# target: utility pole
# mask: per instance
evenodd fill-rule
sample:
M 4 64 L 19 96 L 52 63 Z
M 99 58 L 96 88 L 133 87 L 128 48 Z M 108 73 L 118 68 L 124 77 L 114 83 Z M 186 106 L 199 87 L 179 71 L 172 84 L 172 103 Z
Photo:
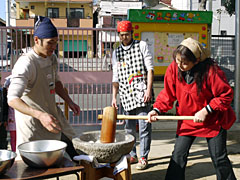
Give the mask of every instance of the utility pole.
M 212 11 L 212 0 L 208 0 L 208 10 L 211 11 Z
M 6 26 L 10 26 L 10 0 L 6 0 L 6 4 L 5 2 L 6 6 Z
M 45 0 L 45 16 L 48 17 L 47 10 L 48 4 L 47 0 Z
M 70 17 L 70 7 L 69 0 L 68 0 L 67 7 L 67 19 L 71 18 Z
M 240 112 L 240 94 L 239 96 L 240 88 L 240 59 L 239 61 L 240 55 L 240 21 L 239 23 L 240 18 L 240 14 L 239 9 L 240 11 L 240 5 L 239 0 L 236 0 L 235 3 L 235 26 L 236 24 L 235 33 L 235 45 L 236 49 L 235 56 L 236 60 L 235 58 L 236 65 L 234 66 L 236 67 L 235 72 L 235 76 L 234 93 L 234 109 L 237 117 L 237 121 L 239 122 Z
M 221 25 L 221 15 L 223 10 L 221 8 L 216 10 L 218 15 L 217 21 L 218 19 L 219 22 L 218 31 L 218 35 L 220 35 Z

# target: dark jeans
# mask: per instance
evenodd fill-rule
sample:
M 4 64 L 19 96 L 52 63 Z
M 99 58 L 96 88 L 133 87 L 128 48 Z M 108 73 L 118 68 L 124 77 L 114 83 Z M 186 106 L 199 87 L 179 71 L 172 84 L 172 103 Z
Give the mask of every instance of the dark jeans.
M 79 155 L 76 151 L 71 140 L 65 135 L 62 133 L 61 136 L 61 141 L 65 142 L 67 144 L 66 151 L 73 161 L 73 157 Z
M 6 128 L 3 122 L 0 126 L 0 149 L 7 149 L 8 142 L 7 139 L 7 133 Z
M 228 158 L 226 145 L 227 131 L 223 129 L 221 129 L 219 133 L 216 137 L 210 138 L 206 138 L 208 145 L 209 152 L 214 166 L 216 171 L 217 179 L 218 180 L 236 180 L 236 178 L 233 171 L 231 163 Z M 192 136 L 177 136 L 176 141 L 173 153 L 170 161 L 165 179 L 166 180 L 184 180 L 185 178 L 185 169 L 187 162 L 187 156 L 188 158 L 190 148 L 196 137 Z

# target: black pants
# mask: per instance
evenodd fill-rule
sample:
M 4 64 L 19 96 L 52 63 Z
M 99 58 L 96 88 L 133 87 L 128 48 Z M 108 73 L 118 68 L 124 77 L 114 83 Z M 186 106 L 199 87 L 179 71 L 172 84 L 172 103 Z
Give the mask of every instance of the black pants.
M 73 146 L 73 144 L 71 140 L 65 135 L 62 133 L 61 136 L 61 141 L 65 142 L 67 145 L 66 151 L 73 161 L 73 157 L 78 155 L 78 154 Z
M 1 123 L 0 128 L 0 149 L 7 149 L 8 142 L 7 141 L 7 133 L 6 128 L 4 124 L 5 123 Z
M 231 163 L 228 158 L 226 145 L 227 131 L 223 129 L 221 129 L 219 133 L 216 137 L 210 138 L 206 138 L 208 145 L 209 152 L 214 166 L 216 171 L 217 179 L 218 180 L 236 180 L 236 178 L 233 171 Z M 185 178 L 185 169 L 187 162 L 187 156 L 188 158 L 190 148 L 196 137 L 192 136 L 177 136 L 175 146 L 172 155 L 165 179 L 166 180 L 184 180 Z

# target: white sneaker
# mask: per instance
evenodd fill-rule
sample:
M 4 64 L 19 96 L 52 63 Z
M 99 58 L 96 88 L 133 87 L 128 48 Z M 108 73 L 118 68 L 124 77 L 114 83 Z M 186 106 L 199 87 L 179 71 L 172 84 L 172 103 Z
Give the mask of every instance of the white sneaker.
M 143 170 L 147 168 L 148 164 L 148 162 L 146 158 L 142 157 L 139 159 L 138 165 L 137 163 L 136 169 L 141 170 Z

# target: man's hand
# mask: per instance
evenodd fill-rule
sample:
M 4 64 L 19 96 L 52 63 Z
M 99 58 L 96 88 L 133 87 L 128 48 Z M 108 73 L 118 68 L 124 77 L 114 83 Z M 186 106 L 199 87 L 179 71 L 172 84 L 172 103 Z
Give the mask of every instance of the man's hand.
M 33 108 L 26 104 L 23 100 L 19 98 L 16 98 L 7 103 L 10 104 L 8 105 L 15 109 L 22 113 L 33 117 L 39 120 L 43 126 L 44 127 L 49 131 L 53 133 L 58 133 L 62 130 L 61 129 L 59 122 L 56 118 L 49 114 Z
M 114 97 L 112 100 L 112 107 L 116 107 L 114 108 L 118 109 L 117 102 L 117 101 Z
M 203 123 L 205 121 L 206 117 L 208 114 L 208 113 L 205 107 L 199 111 L 196 113 L 195 112 L 194 118 L 194 122 L 197 123 Z
M 113 82 L 112 85 L 113 89 L 112 96 L 112 106 L 116 108 L 117 109 L 118 109 L 117 102 L 117 95 L 119 88 L 119 83 L 117 82 Z
M 151 101 L 152 97 L 152 93 L 151 89 L 149 90 L 148 88 L 145 92 L 144 97 L 144 103 L 146 103 L 150 101 Z
M 158 115 L 156 111 L 153 110 L 149 112 L 148 115 L 148 120 L 145 120 L 150 123 L 152 122 L 156 122 L 157 120 L 157 118 L 153 116 L 157 116 Z
M 72 102 L 68 104 L 69 108 L 73 111 L 73 115 L 75 116 L 79 116 L 80 114 L 80 107 L 76 104 L 73 102 Z
M 38 117 L 38 118 L 43 126 L 49 131 L 53 133 L 59 133 L 61 130 L 60 124 L 58 120 L 56 118 L 49 114 L 44 112 L 41 112 L 39 116 Z

